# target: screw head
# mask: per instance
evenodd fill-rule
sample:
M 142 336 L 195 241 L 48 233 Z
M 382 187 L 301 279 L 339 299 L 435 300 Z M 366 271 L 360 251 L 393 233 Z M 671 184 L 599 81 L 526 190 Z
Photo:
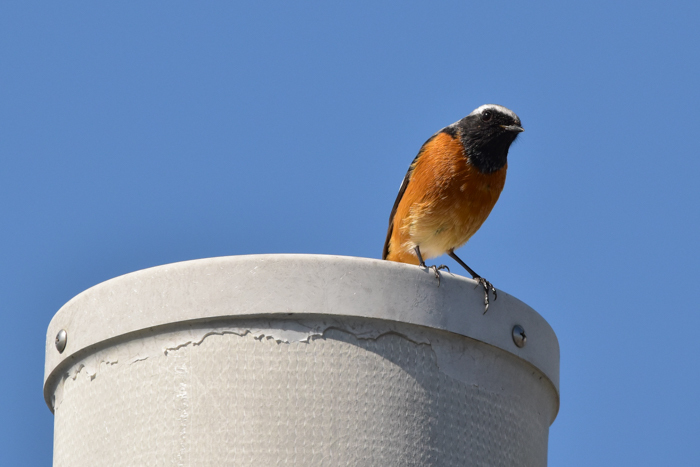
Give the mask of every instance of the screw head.
M 527 338 L 523 327 L 519 325 L 515 325 L 512 330 L 512 337 L 514 342 L 517 347 L 522 348 L 526 345 Z
M 57 350 L 61 353 L 63 352 L 66 346 L 67 340 L 67 332 L 63 329 L 61 330 L 60 330 L 56 336 L 55 341 L 55 345 Z

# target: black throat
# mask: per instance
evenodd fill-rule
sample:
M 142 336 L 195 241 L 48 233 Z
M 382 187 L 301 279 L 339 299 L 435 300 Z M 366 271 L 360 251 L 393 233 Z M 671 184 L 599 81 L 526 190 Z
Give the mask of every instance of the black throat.
M 517 135 L 504 132 L 503 134 L 488 140 L 482 140 L 471 135 L 462 135 L 461 140 L 465 150 L 466 155 L 470 163 L 476 167 L 481 172 L 487 174 L 495 172 L 504 167 L 507 163 L 507 158 L 509 147 Z

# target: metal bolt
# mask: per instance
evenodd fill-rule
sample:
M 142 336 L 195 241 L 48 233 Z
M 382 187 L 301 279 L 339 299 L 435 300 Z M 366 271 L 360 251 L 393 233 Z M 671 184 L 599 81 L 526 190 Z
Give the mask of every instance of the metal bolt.
M 67 332 L 63 329 L 58 332 L 58 333 L 55 339 L 55 345 L 57 350 L 61 353 L 63 352 L 66 346 L 67 340 Z
M 519 325 L 515 325 L 512 330 L 512 337 L 514 342 L 517 347 L 522 348 L 526 345 L 527 338 L 523 327 Z

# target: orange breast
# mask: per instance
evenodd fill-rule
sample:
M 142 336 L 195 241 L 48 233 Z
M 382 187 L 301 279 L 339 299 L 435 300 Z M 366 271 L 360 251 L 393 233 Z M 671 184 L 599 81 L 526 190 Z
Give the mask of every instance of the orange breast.
M 462 246 L 480 227 L 487 218 L 498 199 L 505 183 L 507 166 L 491 174 L 483 174 L 466 160 L 461 142 L 445 133 L 440 133 L 425 145 L 415 162 L 409 183 L 396 211 L 387 259 L 395 261 L 419 264 L 413 250 L 418 244 L 424 259 L 435 257 Z

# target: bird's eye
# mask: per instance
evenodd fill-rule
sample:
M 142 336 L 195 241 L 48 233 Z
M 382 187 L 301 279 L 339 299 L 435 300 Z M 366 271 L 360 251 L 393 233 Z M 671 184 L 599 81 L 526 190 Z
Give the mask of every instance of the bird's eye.
M 482 121 L 487 122 L 491 120 L 492 118 L 492 112 L 491 112 L 487 110 L 483 112 L 481 116 Z

